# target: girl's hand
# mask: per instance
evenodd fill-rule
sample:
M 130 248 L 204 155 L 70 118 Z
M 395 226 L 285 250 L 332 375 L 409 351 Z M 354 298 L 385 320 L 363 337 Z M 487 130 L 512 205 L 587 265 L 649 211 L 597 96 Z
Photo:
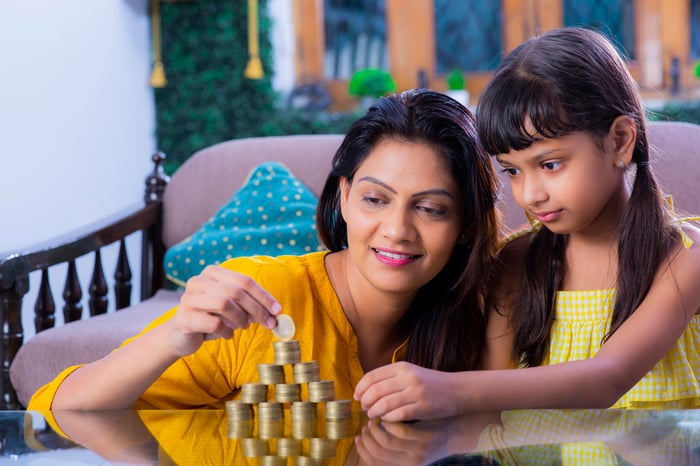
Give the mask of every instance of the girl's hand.
M 281 312 L 281 306 L 271 295 L 248 276 L 219 266 L 207 266 L 201 274 L 188 280 L 176 314 L 168 323 L 172 340 L 172 347 L 178 357 L 186 356 L 196 351 L 205 339 L 222 338 L 230 338 L 236 328 L 246 328 L 252 323 L 256 322 L 271 330 L 276 326 L 275 316 Z
M 406 362 L 397 362 L 370 371 L 362 378 L 355 389 L 354 398 L 360 402 L 362 407 L 370 418 L 379 417 L 386 421 L 399 421 L 437 418 L 453 416 L 461 412 L 456 399 L 460 391 L 454 390 L 449 382 L 450 377 L 449 373 L 428 369 Z

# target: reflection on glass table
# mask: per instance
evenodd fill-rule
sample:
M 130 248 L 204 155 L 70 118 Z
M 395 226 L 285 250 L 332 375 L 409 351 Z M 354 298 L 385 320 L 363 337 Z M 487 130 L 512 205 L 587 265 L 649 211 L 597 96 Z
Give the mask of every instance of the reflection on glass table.
M 544 464 L 643 465 L 700 465 L 700 410 L 657 411 L 611 410 L 531 410 L 473 414 L 440 420 L 403 423 L 388 423 L 367 419 L 363 412 L 355 411 L 345 419 L 327 419 L 322 409 L 310 420 L 292 419 L 289 408 L 285 408 L 279 421 L 263 420 L 256 416 L 247 421 L 231 420 L 225 410 L 75 412 L 65 411 L 50 413 L 11 411 L 0 413 L 0 464 L 97 464 L 222 465 L 226 464 L 275 465 L 428 465 L 443 466 L 456 464 L 479 465 Z

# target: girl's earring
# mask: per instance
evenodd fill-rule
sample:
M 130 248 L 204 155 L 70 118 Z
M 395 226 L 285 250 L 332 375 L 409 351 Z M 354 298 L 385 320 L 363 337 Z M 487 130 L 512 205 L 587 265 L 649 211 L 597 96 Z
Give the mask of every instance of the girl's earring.
M 624 169 L 626 168 L 626 165 L 624 161 L 622 160 L 618 160 L 617 165 L 619 168 Z

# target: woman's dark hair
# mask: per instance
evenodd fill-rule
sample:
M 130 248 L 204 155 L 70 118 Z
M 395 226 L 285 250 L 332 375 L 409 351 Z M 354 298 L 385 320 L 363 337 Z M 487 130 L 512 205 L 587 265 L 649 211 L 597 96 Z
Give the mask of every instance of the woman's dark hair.
M 476 368 L 483 345 L 485 328 L 484 305 L 485 285 L 491 274 L 497 243 L 497 224 L 495 208 L 495 181 L 489 157 L 478 142 L 474 117 L 464 106 L 442 93 L 423 89 L 409 91 L 380 99 L 350 127 L 332 162 L 332 168 L 319 200 L 316 218 L 320 238 L 332 252 L 347 248 L 347 226 L 340 212 L 340 180 L 342 176 L 351 182 L 358 168 L 373 149 L 381 142 L 388 139 L 426 144 L 433 148 L 443 157 L 463 197 L 464 240 L 457 243 L 445 268 L 419 291 L 402 322 L 408 342 L 405 355 L 407 361 L 426 367 L 448 371 L 466 370 Z
M 584 131 L 602 140 L 616 118 L 623 115 L 632 118 L 636 124 L 637 134 L 632 158 L 636 171 L 630 199 L 621 215 L 619 227 L 617 294 L 610 331 L 604 338 L 608 339 L 634 311 L 645 297 L 657 270 L 678 238 L 678 232 L 670 225 L 668 212 L 657 182 L 649 166 L 649 153 L 644 115 L 636 84 L 617 51 L 603 35 L 588 29 L 572 27 L 550 31 L 521 44 L 505 58 L 481 96 L 477 112 L 479 137 L 487 152 L 496 154 L 525 149 L 538 140 Z M 526 257 L 523 287 L 513 314 L 515 334 L 514 355 L 522 364 L 532 366 L 540 364 L 546 354 L 553 319 L 557 291 L 561 286 L 566 267 L 564 255 L 568 236 L 555 234 L 542 227 L 531 239 Z M 530 122 L 535 132 L 527 129 Z

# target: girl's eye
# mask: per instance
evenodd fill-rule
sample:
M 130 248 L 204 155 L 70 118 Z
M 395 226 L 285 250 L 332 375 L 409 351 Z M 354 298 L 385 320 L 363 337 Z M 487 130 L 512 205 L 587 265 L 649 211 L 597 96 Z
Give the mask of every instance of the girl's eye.
M 546 162 L 542 164 L 542 168 L 543 168 L 548 171 L 552 171 L 557 169 L 561 166 L 561 162 L 557 161 L 549 161 L 551 162 Z
M 502 168 L 502 172 L 507 174 L 509 176 L 514 176 L 518 174 L 518 170 L 514 168 Z

